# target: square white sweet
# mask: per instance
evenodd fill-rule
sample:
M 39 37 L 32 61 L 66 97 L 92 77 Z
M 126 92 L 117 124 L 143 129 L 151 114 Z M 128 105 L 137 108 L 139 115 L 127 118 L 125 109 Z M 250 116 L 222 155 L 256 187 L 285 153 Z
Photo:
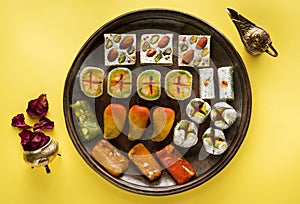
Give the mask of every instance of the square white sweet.
M 140 43 L 140 63 L 143 64 L 155 64 L 172 65 L 173 63 L 173 34 L 144 34 L 141 36 Z
M 200 67 L 206 67 L 210 66 L 210 42 L 211 36 L 209 35 L 179 35 L 178 40 L 178 64 L 179 66 Z
M 111 33 L 109 34 L 104 34 L 105 42 L 104 46 L 105 54 L 105 65 L 108 66 L 128 65 L 132 65 L 136 63 L 136 35 L 134 34 L 117 34 Z

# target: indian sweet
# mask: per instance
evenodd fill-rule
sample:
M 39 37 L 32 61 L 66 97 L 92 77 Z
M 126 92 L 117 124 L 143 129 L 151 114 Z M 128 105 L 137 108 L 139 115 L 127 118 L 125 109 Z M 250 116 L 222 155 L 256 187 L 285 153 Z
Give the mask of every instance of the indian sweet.
M 187 120 L 182 120 L 178 122 L 174 129 L 173 142 L 178 146 L 185 148 L 189 148 L 197 144 L 198 140 L 198 128 L 194 122 Z
M 125 106 L 124 106 L 120 104 L 109 104 L 105 109 L 103 115 L 104 129 L 104 133 L 103 135 L 105 139 L 113 139 L 119 136 L 121 133 L 124 127 L 126 119 L 127 113 Z
M 179 35 L 178 40 L 178 64 L 179 66 L 200 67 L 206 67 L 210 65 L 210 35 Z
M 132 141 L 135 140 L 139 139 L 143 134 L 146 128 L 148 121 L 150 113 L 149 109 L 146 107 L 138 105 L 133 105 L 130 109 L 128 115 L 129 126 L 128 139 Z
M 137 92 L 139 96 L 143 99 L 151 101 L 159 99 L 159 98 L 161 94 L 161 75 L 159 71 L 153 70 L 145 70 L 138 75 L 137 82 Z
M 224 66 L 226 67 L 221 67 L 217 69 L 218 78 L 219 90 L 219 95 L 220 99 L 229 100 L 234 100 L 234 90 L 233 71 L 234 71 L 233 67 L 229 66 Z
M 132 65 L 136 63 L 136 35 L 134 34 L 124 34 L 110 33 L 108 34 L 104 34 L 105 43 L 104 47 L 105 59 L 105 64 L 106 66 L 127 65 Z
M 170 144 L 165 147 L 157 152 L 156 153 L 156 154 L 160 161 L 167 170 L 175 180 L 176 180 L 177 184 L 181 185 L 185 183 L 191 179 L 196 173 L 196 172 L 187 160 L 183 158 L 179 151 L 172 145 Z
M 136 166 L 139 170 L 149 181 L 153 181 L 159 178 L 161 174 L 162 170 L 160 166 L 154 157 L 146 147 L 143 143 L 139 143 L 133 147 L 129 150 L 128 155 L 130 159 Z
M 183 100 L 188 98 L 191 96 L 192 88 L 192 83 L 193 77 L 188 71 L 182 70 L 172 70 L 168 72 L 165 78 L 165 89 L 166 93 L 170 98 L 179 100 Z
M 104 167 L 109 173 L 115 177 L 118 177 L 127 170 L 129 164 L 129 160 L 115 147 L 106 140 L 99 140 L 93 148 L 91 152 L 92 157 Z
M 107 93 L 111 96 L 117 98 L 126 98 L 130 96 L 132 87 L 132 76 L 131 71 L 127 68 L 123 67 L 119 67 L 111 70 L 108 75 L 107 89 Z
M 222 130 L 209 127 L 204 133 L 202 137 L 204 147 L 207 152 L 214 155 L 219 155 L 225 152 L 228 147 L 228 143 L 227 142 L 224 134 Z
M 232 106 L 225 102 L 219 102 L 214 104 L 211 113 L 211 120 L 216 127 L 220 129 L 226 129 L 228 128 L 236 121 L 237 117 L 237 113 L 235 109 Z
M 215 97 L 214 77 L 214 69 L 212 68 L 202 68 L 200 69 L 199 70 L 199 80 L 200 94 L 200 98 L 205 99 L 214 99 Z
M 85 67 L 80 73 L 80 86 L 82 91 L 86 96 L 91 97 L 97 97 L 102 95 L 103 91 L 103 80 L 104 72 L 102 69 L 95 67 Z
M 153 112 L 153 132 L 151 138 L 152 141 L 155 142 L 159 142 L 165 139 L 168 135 L 173 125 L 175 118 L 175 113 L 173 109 L 166 107 L 156 107 Z
M 140 54 L 140 60 L 141 64 L 155 64 L 172 65 L 173 63 L 173 34 L 169 33 L 165 33 L 167 34 L 142 34 L 140 40 L 141 47 Z
M 79 100 L 69 106 L 74 110 L 74 114 L 76 119 L 78 128 L 76 129 L 81 139 L 85 141 L 85 140 L 89 140 L 94 138 L 102 132 L 97 120 L 97 119 L 88 101 L 84 100 Z
M 186 113 L 189 118 L 193 121 L 198 124 L 200 124 L 204 122 L 208 116 L 211 110 L 211 107 L 208 102 L 207 102 L 202 99 L 198 98 L 195 98 L 191 100 L 186 107 Z

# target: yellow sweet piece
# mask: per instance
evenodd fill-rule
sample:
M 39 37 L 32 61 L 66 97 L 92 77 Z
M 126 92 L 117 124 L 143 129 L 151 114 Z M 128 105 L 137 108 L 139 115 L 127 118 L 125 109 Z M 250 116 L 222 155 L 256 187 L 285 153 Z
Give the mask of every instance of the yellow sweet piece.
M 157 107 L 153 112 L 153 133 L 151 137 L 151 140 L 154 142 L 159 142 L 165 139 L 169 133 L 173 125 L 175 117 L 175 113 L 172 109 L 164 107 Z
M 103 118 L 104 122 L 104 135 L 103 135 L 105 139 L 113 139 L 119 136 L 121 133 L 123 129 L 126 119 L 126 109 L 123 105 L 119 104 L 111 104 L 107 106 L 104 112 Z

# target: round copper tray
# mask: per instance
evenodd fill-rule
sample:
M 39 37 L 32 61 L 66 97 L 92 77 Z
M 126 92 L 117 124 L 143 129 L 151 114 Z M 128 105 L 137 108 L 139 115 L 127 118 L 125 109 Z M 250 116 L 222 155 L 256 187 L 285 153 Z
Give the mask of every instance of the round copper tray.
M 202 20 L 186 14 L 170 10 L 143 10 L 126 14 L 115 19 L 103 26 L 92 35 L 83 46 L 79 52 L 73 63 L 66 79 L 64 91 L 63 105 L 66 124 L 69 134 L 77 150 L 89 166 L 110 182 L 121 188 L 132 192 L 149 195 L 167 195 L 182 192 L 200 185 L 210 179 L 224 168 L 237 152 L 246 134 L 250 119 L 251 111 L 251 90 L 249 81 L 245 66 L 239 55 L 230 42 L 222 34 Z M 160 178 L 154 182 L 150 182 L 131 164 L 126 172 L 121 177 L 116 178 L 111 175 L 98 163 L 92 158 L 90 152 L 93 147 L 103 136 L 101 135 L 87 142 L 80 140 L 76 130 L 76 125 L 74 121 L 74 115 L 69 105 L 80 99 L 88 100 L 94 109 L 100 127 L 103 128 L 103 112 L 105 107 L 111 103 L 123 103 L 127 108 L 135 104 L 143 105 L 150 108 L 156 106 L 164 106 L 173 108 L 176 113 L 175 123 L 183 118 L 184 109 L 189 99 L 182 101 L 178 101 L 168 98 L 164 92 L 163 87 L 161 97 L 155 101 L 146 101 L 139 98 L 137 94 L 133 94 L 127 99 L 117 99 L 113 98 L 107 94 L 105 83 L 103 89 L 103 93 L 100 97 L 94 98 L 89 98 L 82 93 L 79 82 L 79 73 L 85 66 L 90 66 L 102 68 L 105 72 L 105 76 L 114 67 L 104 66 L 104 39 L 103 35 L 106 33 L 134 33 L 138 36 L 148 32 L 155 33 L 173 33 L 176 38 L 179 34 L 190 35 L 211 35 L 210 60 L 210 67 L 215 68 L 223 66 L 233 66 L 235 71 L 233 76 L 234 82 L 235 100 L 228 103 L 236 109 L 239 115 L 237 120 L 232 127 L 224 131 L 229 145 L 227 151 L 221 155 L 217 156 L 207 154 L 203 148 L 201 138 L 196 146 L 188 149 L 183 156 L 187 159 L 196 171 L 196 175 L 189 181 L 182 185 L 177 185 L 168 172 L 164 170 Z M 172 142 L 172 130 L 166 140 L 159 143 L 154 143 L 148 140 L 144 140 L 132 142 L 127 139 L 126 135 L 122 134 L 116 139 L 110 141 L 114 146 L 120 150 L 126 155 L 130 148 L 139 142 L 144 143 L 153 154 L 168 144 Z M 154 69 L 160 70 L 163 77 L 169 69 L 188 69 L 183 67 L 178 67 L 176 54 L 174 57 L 172 66 L 146 65 Z M 193 89 L 194 93 L 192 97 L 199 97 L 199 92 L 198 69 L 189 68 L 193 76 Z M 139 64 L 139 46 L 137 42 L 137 61 L 135 65 L 125 66 L 132 70 L 133 76 L 135 80 L 142 67 L 148 68 Z M 209 120 L 199 127 L 199 138 L 210 125 Z M 177 43 L 174 39 L 174 46 L 176 49 Z M 211 104 L 217 101 L 210 100 Z

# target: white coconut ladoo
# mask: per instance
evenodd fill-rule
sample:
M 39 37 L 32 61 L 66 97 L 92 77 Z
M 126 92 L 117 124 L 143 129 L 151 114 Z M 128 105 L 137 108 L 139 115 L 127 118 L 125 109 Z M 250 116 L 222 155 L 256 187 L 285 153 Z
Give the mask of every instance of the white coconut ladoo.
M 203 143 L 203 145 L 205 149 L 209 154 L 218 155 L 219 155 L 225 152 L 228 147 L 228 143 L 227 142 L 224 134 L 222 130 L 212 128 L 208 128 L 204 133 L 202 137 Z
M 236 110 L 231 106 L 225 102 L 219 102 L 215 104 L 214 103 L 211 113 L 211 120 L 216 127 L 220 129 L 226 129 L 230 127 L 236 120 L 238 115 L 237 114 Z
M 189 148 L 197 144 L 198 140 L 198 129 L 195 123 L 192 122 L 187 120 L 180 120 L 182 121 L 178 122 L 176 126 L 175 125 L 173 140 L 175 144 L 181 147 L 188 148 Z
M 203 123 L 209 114 L 211 110 L 211 106 L 206 102 L 203 100 L 199 98 L 193 98 L 189 103 L 186 108 L 186 113 L 191 120 L 198 124 L 199 124 Z

